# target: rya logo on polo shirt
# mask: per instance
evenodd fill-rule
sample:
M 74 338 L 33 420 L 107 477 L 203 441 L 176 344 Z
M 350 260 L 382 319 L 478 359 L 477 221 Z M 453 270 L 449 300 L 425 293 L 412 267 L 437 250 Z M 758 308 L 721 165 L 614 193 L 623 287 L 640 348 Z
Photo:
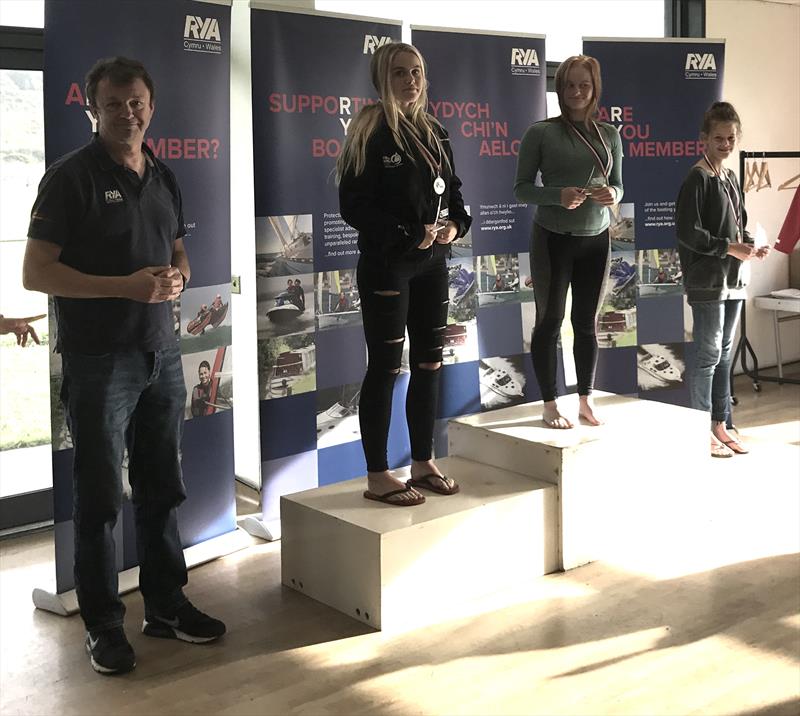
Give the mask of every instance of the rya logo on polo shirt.
M 121 193 L 118 189 L 105 190 L 104 195 L 106 204 L 120 203 L 124 201 L 124 198 Z
M 394 168 L 399 167 L 402 163 L 402 159 L 399 153 L 395 152 L 392 156 L 384 156 L 382 157 L 384 168 Z

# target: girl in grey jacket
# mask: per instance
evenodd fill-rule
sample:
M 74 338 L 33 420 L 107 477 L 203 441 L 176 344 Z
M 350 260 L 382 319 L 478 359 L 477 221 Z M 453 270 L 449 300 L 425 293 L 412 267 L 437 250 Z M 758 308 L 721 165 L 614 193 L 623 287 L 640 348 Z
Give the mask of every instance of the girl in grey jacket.
M 676 223 L 684 285 L 694 322 L 693 334 L 696 351 L 695 364 L 689 377 L 692 407 L 711 414 L 711 456 L 730 457 L 748 452 L 740 440 L 729 432 L 726 426 L 730 409 L 730 389 L 729 376 L 732 345 L 749 275 L 749 260 L 766 258 L 770 246 L 757 248 L 745 228 L 747 221 L 742 192 L 733 172 L 723 166 L 723 162 L 732 155 L 741 133 L 741 122 L 733 106 L 725 102 L 715 102 L 704 116 L 701 134 L 707 152 L 691 169 L 681 187 L 676 206 Z

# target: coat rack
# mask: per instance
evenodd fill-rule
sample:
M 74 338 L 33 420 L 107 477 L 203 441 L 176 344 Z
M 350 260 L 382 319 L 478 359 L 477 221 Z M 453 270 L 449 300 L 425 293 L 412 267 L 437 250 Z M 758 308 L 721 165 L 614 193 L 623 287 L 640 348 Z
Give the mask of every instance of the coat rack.
M 800 384 L 800 380 L 784 377 L 759 375 L 759 365 L 757 356 L 747 337 L 746 328 L 746 302 L 744 302 L 741 309 L 740 328 L 740 337 L 731 363 L 730 374 L 731 395 L 733 404 L 737 404 L 734 389 L 734 370 L 737 359 L 741 357 L 741 366 L 743 373 L 753 380 L 753 389 L 757 392 L 761 390 L 760 381 L 770 382 Z M 800 151 L 779 151 L 775 152 L 763 151 L 739 151 L 739 177 L 744 197 L 745 173 L 745 161 L 749 159 L 800 158 Z M 747 360 L 748 353 L 753 361 L 753 370 L 748 369 Z

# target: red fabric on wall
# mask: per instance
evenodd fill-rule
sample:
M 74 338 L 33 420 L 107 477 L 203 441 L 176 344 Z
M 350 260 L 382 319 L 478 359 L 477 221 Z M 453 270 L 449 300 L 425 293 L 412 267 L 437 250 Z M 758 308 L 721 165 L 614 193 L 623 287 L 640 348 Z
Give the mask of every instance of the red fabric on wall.
M 800 186 L 796 190 L 774 248 L 777 250 L 790 255 L 800 239 Z

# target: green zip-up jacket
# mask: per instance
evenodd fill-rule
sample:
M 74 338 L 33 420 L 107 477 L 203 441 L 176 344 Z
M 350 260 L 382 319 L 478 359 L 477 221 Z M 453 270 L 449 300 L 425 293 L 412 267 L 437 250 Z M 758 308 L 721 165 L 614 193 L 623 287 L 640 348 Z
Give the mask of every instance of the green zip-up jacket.
M 581 236 L 598 235 L 610 225 L 610 213 L 608 208 L 588 198 L 576 209 L 568 210 L 561 206 L 561 190 L 565 187 L 586 185 L 594 170 L 594 176 L 601 175 L 595 159 L 587 146 L 577 138 L 561 120 L 545 120 L 532 125 L 523 136 L 520 148 L 514 192 L 518 201 L 537 205 L 534 221 L 551 232 Z M 622 174 L 622 145 L 619 133 L 611 124 L 597 122 L 611 153 L 613 161 L 608 183 L 615 190 L 617 203 L 623 196 Z M 593 130 L 588 132 L 582 122 L 573 125 L 591 142 L 602 161 L 606 160 L 605 150 Z M 535 184 L 538 172 L 541 172 L 542 187 Z

